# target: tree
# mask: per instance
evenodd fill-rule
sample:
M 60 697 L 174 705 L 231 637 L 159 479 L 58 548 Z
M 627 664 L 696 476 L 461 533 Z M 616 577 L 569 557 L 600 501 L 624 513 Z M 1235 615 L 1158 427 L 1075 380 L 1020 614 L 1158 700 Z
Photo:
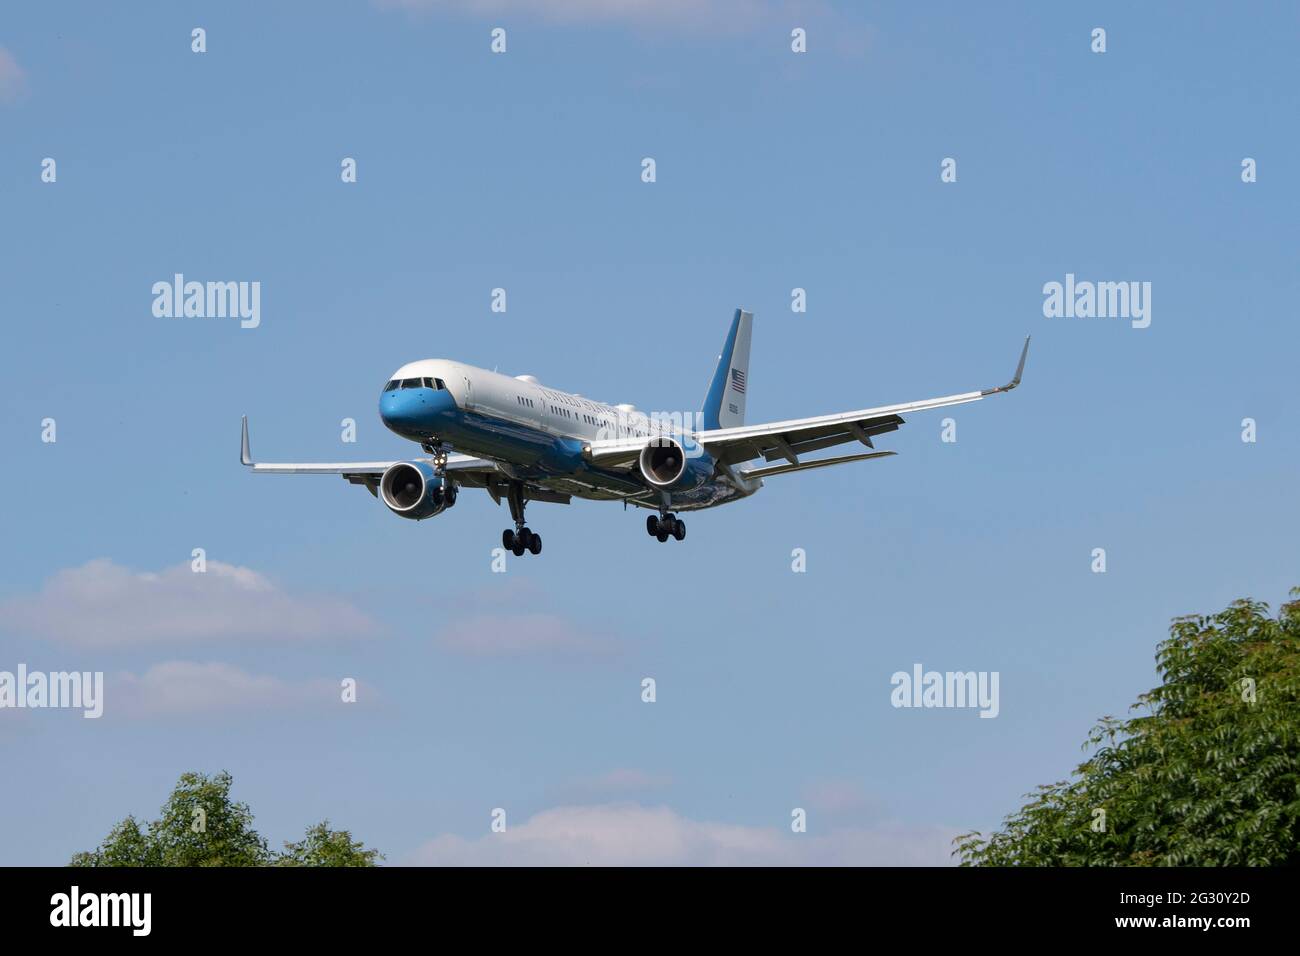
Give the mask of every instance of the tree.
M 1243 598 L 1216 615 L 1177 617 L 1155 656 L 1162 684 L 1141 696 L 1131 709 L 1148 712 L 1125 721 L 1103 716 L 1083 747 L 1096 752 L 1075 770 L 1073 779 L 1043 786 L 987 840 L 977 831 L 954 840 L 963 865 L 1145 865 L 1149 866 L 1300 865 L 1300 599 L 1283 605 L 1277 618 L 1268 617 L 1268 605 Z
M 330 831 L 327 820 L 308 830 L 305 840 L 297 844 L 287 843 L 284 855 L 270 850 L 265 839 L 253 828 L 253 816 L 247 804 L 231 800 L 230 792 L 233 781 L 229 773 L 223 772 L 210 776 L 197 773 L 183 773 L 157 820 L 149 823 L 144 831 L 131 815 L 114 827 L 96 850 L 74 854 L 71 866 L 262 866 L 278 864 L 308 866 L 373 866 L 382 856 L 377 850 L 367 850 L 346 831 Z
M 93 851 L 76 853 L 71 862 L 71 866 L 156 866 L 161 864 L 154 855 L 147 837 L 133 816 L 129 816 L 111 830 L 109 836 L 100 847 Z
M 377 850 L 364 849 L 363 844 L 352 840 L 350 832 L 344 830 L 330 831 L 327 820 L 308 829 L 305 839 L 297 843 L 285 842 L 285 850 L 280 856 L 278 863 L 283 866 L 340 867 L 375 866 L 377 858 L 382 858 Z
M 253 828 L 253 816 L 247 804 L 231 800 L 232 776 L 223 772 L 210 777 L 195 773 L 184 773 L 163 809 L 161 818 L 150 825 L 149 840 L 162 866 L 258 866 L 268 863 L 271 855 L 266 842 Z

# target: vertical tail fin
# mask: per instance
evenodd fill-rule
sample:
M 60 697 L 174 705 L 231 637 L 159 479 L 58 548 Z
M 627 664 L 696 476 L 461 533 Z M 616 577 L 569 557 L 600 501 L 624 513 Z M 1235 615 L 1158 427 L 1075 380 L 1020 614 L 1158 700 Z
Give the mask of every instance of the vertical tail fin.
M 703 429 L 735 427 L 744 424 L 752 322 L 753 314 L 737 308 L 705 400 L 701 415 Z

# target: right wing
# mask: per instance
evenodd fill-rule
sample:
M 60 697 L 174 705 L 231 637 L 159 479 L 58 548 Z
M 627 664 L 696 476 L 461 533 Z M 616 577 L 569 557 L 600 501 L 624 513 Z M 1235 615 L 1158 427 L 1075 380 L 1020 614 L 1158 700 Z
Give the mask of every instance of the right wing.
M 741 470 L 738 475 L 743 478 L 758 478 L 836 464 L 889 456 L 895 452 L 874 452 L 873 437 L 896 430 L 904 421 L 900 414 L 939 408 L 971 402 L 1014 389 L 1021 383 L 1030 340 L 1027 336 L 1013 378 L 1002 386 L 913 402 L 789 421 L 706 430 L 695 434 L 694 439 L 725 468 L 760 458 L 766 461 L 784 463 Z M 605 468 L 632 468 L 644 446 L 658 440 L 656 435 L 590 441 L 585 444 L 583 454 L 588 461 Z M 803 461 L 799 456 L 853 440 L 873 450 L 867 453 Z
M 856 461 L 866 460 L 897 455 L 896 451 L 877 451 L 843 456 L 832 457 L 800 462 L 796 464 L 785 463 L 740 470 L 740 477 L 746 479 L 762 478 L 776 475 L 801 471 Z
M 939 408 L 976 401 L 992 395 L 1012 390 L 1020 384 L 1029 345 L 1027 336 L 1013 379 L 1003 386 L 913 402 L 803 419 L 704 431 L 697 434 L 696 439 L 718 461 L 730 465 L 762 457 L 769 462 L 784 458 L 790 467 L 780 466 L 781 471 L 800 470 L 806 465 L 835 463 L 859 459 L 853 456 L 816 462 L 801 462 L 799 455 L 854 440 L 872 449 L 874 436 L 896 430 L 904 421 L 900 414 Z M 745 473 L 748 478 L 781 472 L 760 468 Z

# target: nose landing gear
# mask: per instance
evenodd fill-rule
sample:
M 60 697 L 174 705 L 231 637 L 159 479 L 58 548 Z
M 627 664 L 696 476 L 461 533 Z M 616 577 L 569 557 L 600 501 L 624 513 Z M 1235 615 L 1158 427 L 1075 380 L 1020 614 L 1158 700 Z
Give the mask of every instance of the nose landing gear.
M 647 517 L 646 527 L 649 535 L 657 538 L 661 543 L 666 541 L 670 536 L 679 541 L 685 540 L 686 532 L 686 526 L 684 520 L 677 518 L 673 513 L 665 513 L 661 516 L 651 515 Z
M 440 443 L 423 442 L 420 447 L 431 457 L 436 473 L 440 475 L 444 474 L 450 451 L 447 445 Z

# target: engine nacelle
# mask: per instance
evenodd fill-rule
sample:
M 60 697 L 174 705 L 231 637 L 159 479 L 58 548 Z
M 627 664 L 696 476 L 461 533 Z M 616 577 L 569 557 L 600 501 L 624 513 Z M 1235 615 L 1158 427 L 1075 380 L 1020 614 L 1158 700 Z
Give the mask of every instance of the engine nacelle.
M 711 478 L 714 470 L 714 460 L 697 444 L 688 452 L 676 438 L 663 437 L 655 439 L 643 448 L 638 459 L 642 477 L 653 487 L 669 491 L 686 491 L 699 487 Z
M 382 475 L 379 485 L 380 496 L 387 507 L 401 517 L 416 520 L 421 520 L 438 514 L 455 504 L 457 490 L 455 484 L 436 474 L 432 465 L 423 461 L 393 463 Z

